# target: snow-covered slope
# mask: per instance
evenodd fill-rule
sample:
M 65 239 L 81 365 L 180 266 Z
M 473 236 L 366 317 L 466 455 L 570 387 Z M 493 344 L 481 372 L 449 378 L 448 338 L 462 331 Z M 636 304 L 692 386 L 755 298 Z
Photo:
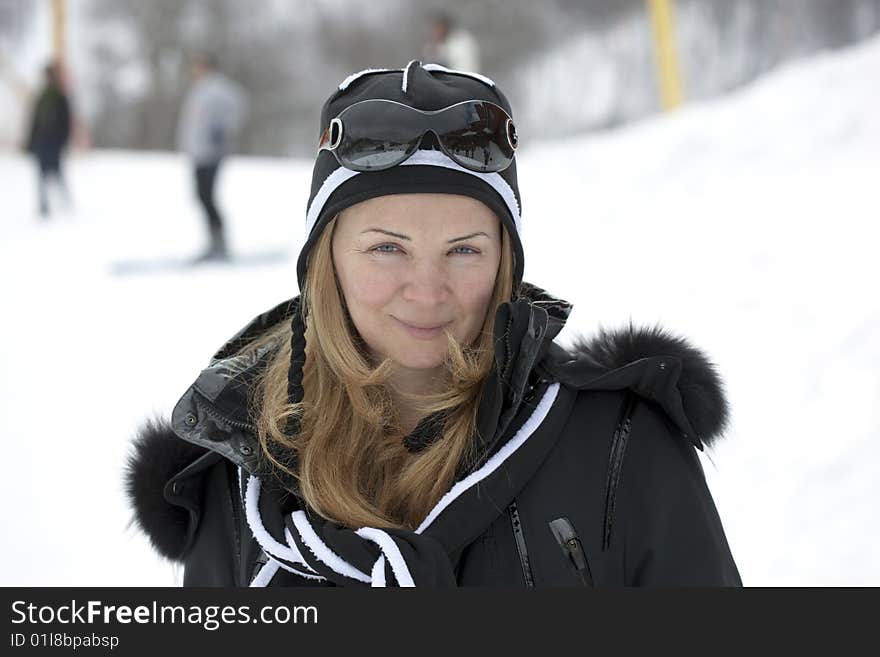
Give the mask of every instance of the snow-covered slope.
M 689 337 L 712 356 L 726 380 L 734 421 L 726 441 L 704 463 L 735 556 L 747 585 L 880 584 L 876 544 L 880 421 L 880 301 L 876 292 L 877 175 L 880 170 L 880 98 L 874 81 L 880 65 L 880 39 L 852 49 L 808 60 L 781 70 L 732 96 L 610 133 L 537 145 L 522 153 L 519 164 L 524 210 L 527 279 L 574 303 L 575 309 L 561 339 L 629 321 L 655 323 Z M 117 261 L 193 253 L 201 246 L 202 228 L 185 163 L 175 155 L 98 152 L 75 156 L 68 164 L 75 207 L 43 225 L 35 218 L 31 164 L 15 155 L 0 156 L 0 179 L 3 191 L 0 254 L 4 315 L 0 351 L 0 426 L 10 466 L 1 484 L 5 525 L 0 582 L 4 585 L 173 585 L 179 575 L 152 555 L 144 539 L 130 528 L 121 488 L 121 469 L 135 425 L 152 413 L 166 413 L 219 344 L 251 316 L 297 291 L 293 258 L 301 244 L 310 170 L 308 162 L 235 158 L 222 173 L 222 193 L 235 249 L 245 254 L 283 247 L 292 256 L 283 264 L 121 276 L 109 273 Z

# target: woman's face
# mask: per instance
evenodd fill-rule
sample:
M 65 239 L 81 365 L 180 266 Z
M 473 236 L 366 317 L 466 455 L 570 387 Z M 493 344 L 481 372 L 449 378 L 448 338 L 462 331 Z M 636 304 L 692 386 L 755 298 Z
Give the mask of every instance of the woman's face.
M 477 336 L 483 324 L 493 290 L 501 253 L 501 225 L 493 211 L 477 200 L 463 196 L 434 193 L 389 195 L 367 200 L 344 210 L 337 219 L 332 242 L 332 252 L 336 274 L 355 326 L 377 361 L 388 356 L 407 369 L 432 369 L 442 365 L 447 342 L 441 327 L 447 328 L 461 344 L 470 344 Z

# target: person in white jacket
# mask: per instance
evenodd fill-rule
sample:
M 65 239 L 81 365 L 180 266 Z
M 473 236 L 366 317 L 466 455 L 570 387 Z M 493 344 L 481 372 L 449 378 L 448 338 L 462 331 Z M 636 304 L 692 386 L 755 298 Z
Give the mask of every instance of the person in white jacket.
M 425 46 L 423 56 L 425 62 L 440 64 L 454 70 L 478 72 L 480 67 L 480 58 L 479 47 L 475 38 L 470 32 L 455 25 L 451 17 L 447 14 L 439 13 L 433 16 L 428 41 Z
M 191 160 L 194 171 L 197 195 L 206 216 L 210 242 L 207 250 L 194 261 L 225 260 L 229 255 L 225 237 L 224 222 L 216 204 L 214 192 L 217 178 L 223 158 L 229 153 L 247 114 L 248 106 L 245 93 L 239 85 L 217 71 L 214 59 L 208 55 L 200 54 L 193 59 L 192 68 L 193 82 L 182 106 L 177 133 L 178 146 Z

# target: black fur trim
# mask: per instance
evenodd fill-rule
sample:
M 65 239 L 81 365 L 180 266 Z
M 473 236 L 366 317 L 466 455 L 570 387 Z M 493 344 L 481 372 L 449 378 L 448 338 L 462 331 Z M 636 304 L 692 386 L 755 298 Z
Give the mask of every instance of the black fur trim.
M 156 550 L 164 557 L 174 560 L 182 559 L 186 545 L 190 515 L 186 508 L 172 504 L 164 496 L 165 484 L 178 472 L 204 454 L 206 449 L 182 440 L 175 434 L 167 420 L 153 419 L 146 422 L 140 427 L 133 443 L 133 452 L 129 455 L 124 472 L 125 490 L 134 513 L 133 521 L 143 530 Z
M 600 329 L 597 335 L 588 339 L 580 335 L 574 339 L 571 349 L 573 357 L 579 359 L 588 359 L 591 364 L 610 371 L 646 357 L 673 356 L 682 360 L 682 370 L 678 385 L 684 411 L 692 426 L 708 446 L 727 429 L 729 422 L 729 408 L 722 381 L 716 369 L 703 352 L 681 337 L 673 335 L 661 327 L 634 327 L 631 322 L 628 326 L 612 330 Z

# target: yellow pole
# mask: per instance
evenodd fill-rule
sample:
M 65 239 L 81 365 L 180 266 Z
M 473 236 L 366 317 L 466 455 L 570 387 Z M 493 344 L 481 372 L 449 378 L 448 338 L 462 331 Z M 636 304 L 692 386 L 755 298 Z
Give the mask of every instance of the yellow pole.
M 666 110 L 670 110 L 682 104 L 683 100 L 682 82 L 675 41 L 673 0 L 647 0 L 655 41 L 656 65 L 660 86 L 662 106 Z
M 55 60 L 60 62 L 64 60 L 66 45 L 66 0 L 52 0 L 53 50 Z

